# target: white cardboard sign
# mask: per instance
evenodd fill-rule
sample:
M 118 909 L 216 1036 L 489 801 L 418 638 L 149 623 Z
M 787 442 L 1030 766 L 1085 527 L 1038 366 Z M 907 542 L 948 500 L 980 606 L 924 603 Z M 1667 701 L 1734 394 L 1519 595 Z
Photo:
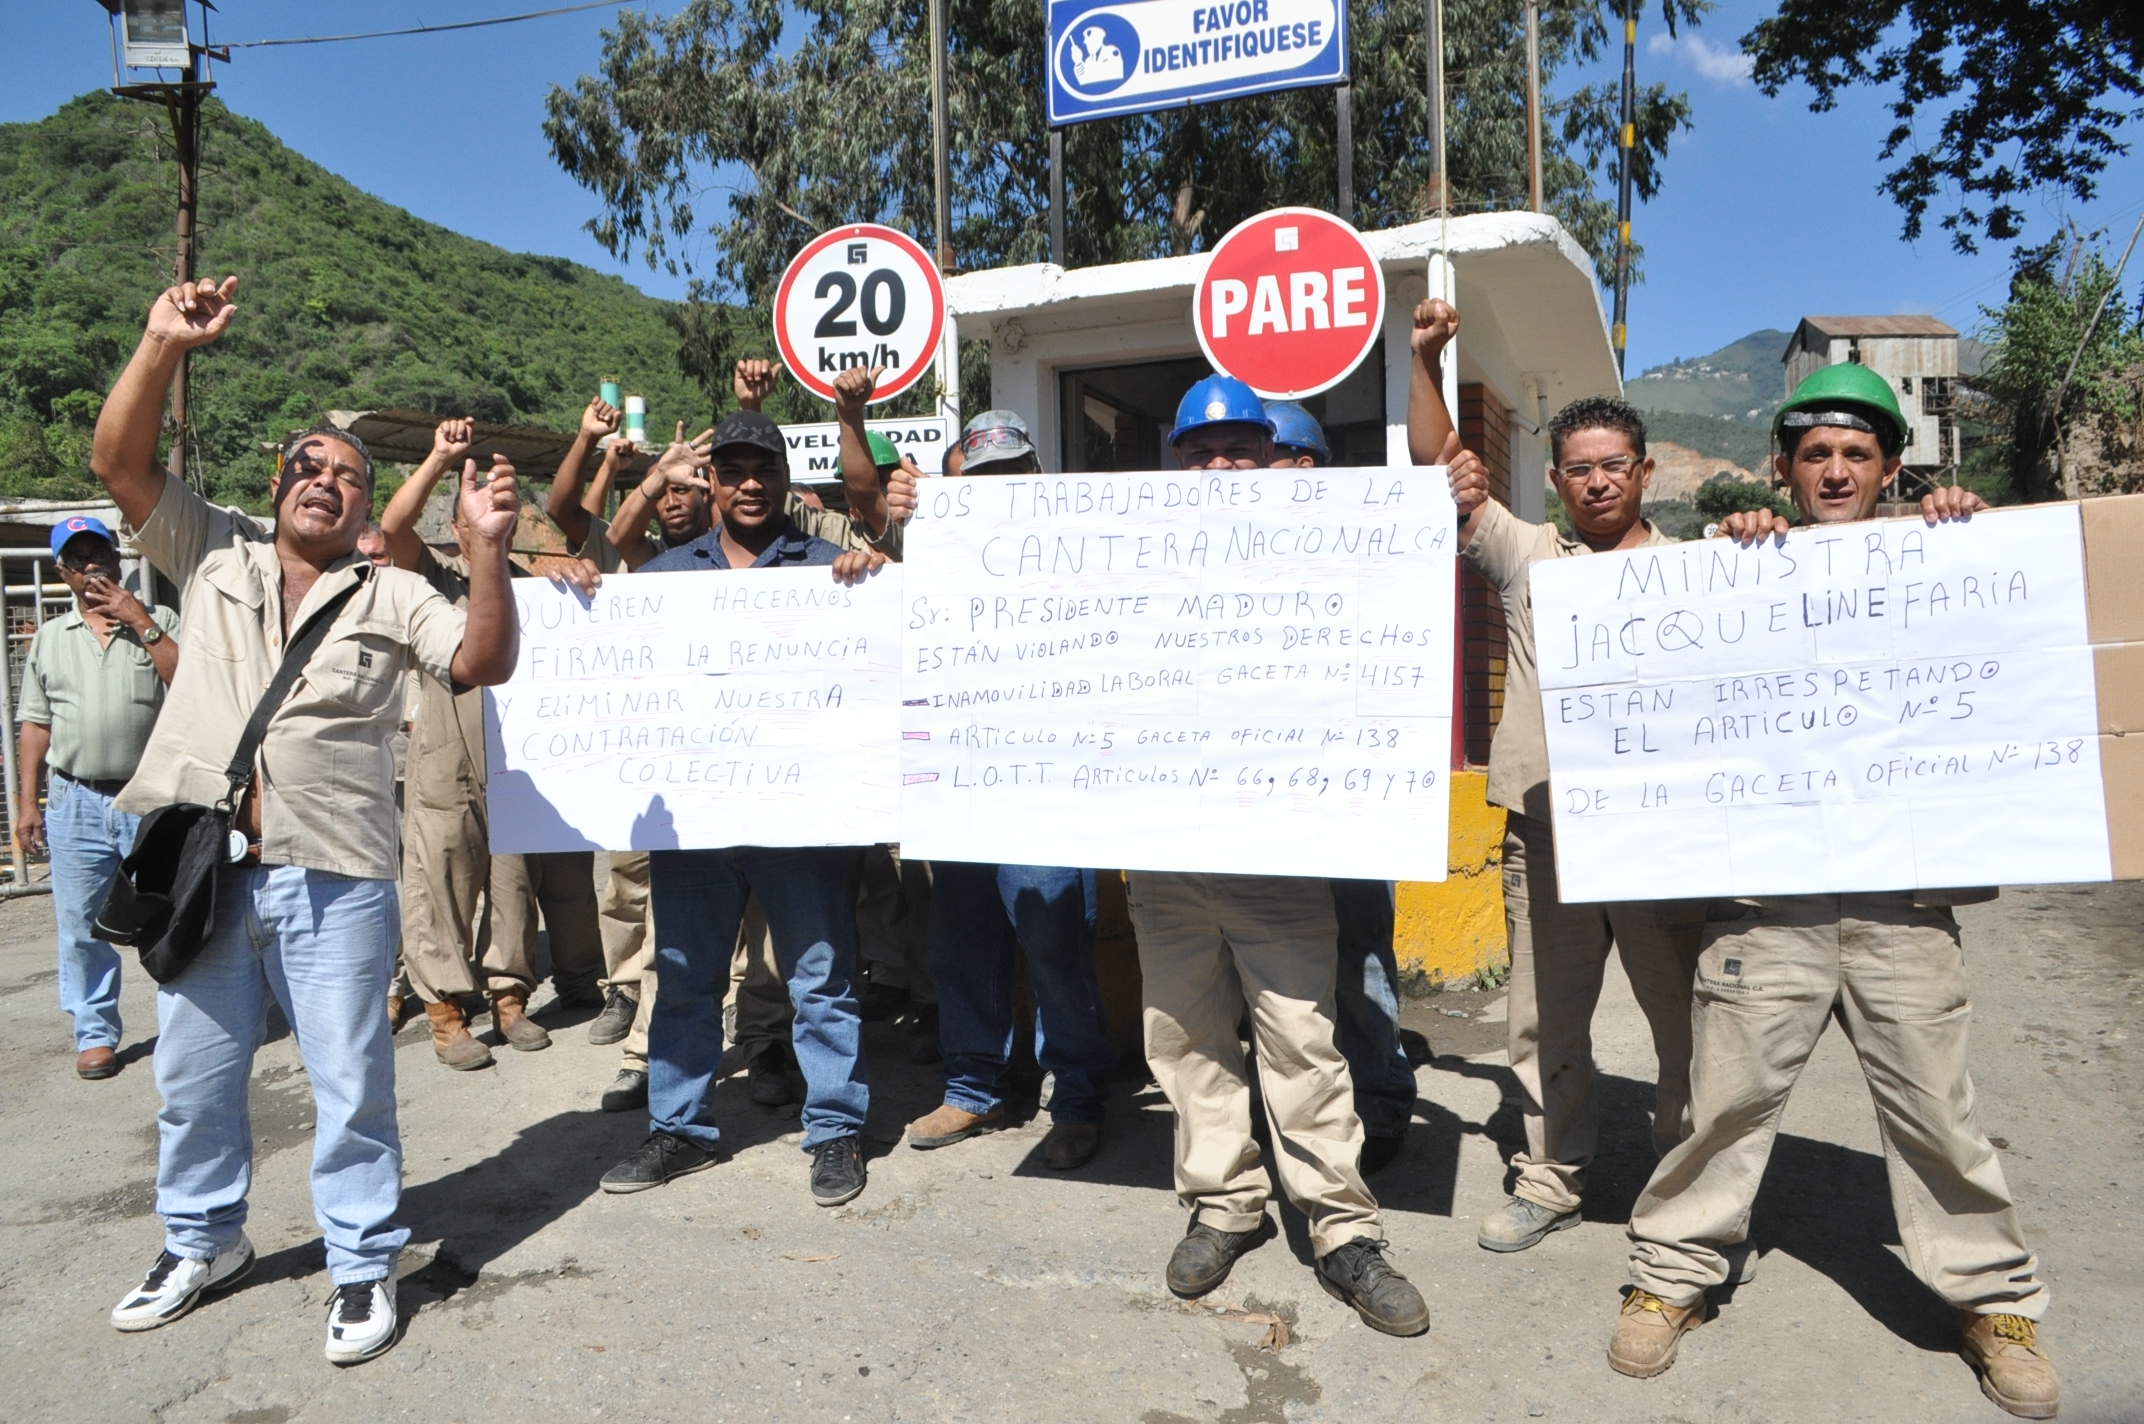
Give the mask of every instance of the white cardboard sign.
M 491 844 L 495 852 L 869 844 L 896 839 L 900 569 L 891 567 L 852 589 L 837 585 L 826 566 L 778 569 L 640 574 L 607 580 L 591 599 L 535 579 L 513 581 L 521 625 L 520 661 L 514 679 L 486 694 Z
M 1452 702 L 1455 517 L 1442 469 L 1310 469 L 977 478 L 926 482 L 907 541 L 902 692 L 903 850 L 919 858 L 1194 871 L 1438 880 L 1446 875 Z
M 1932 888 L 2105 879 L 2111 875 L 2078 510 L 2068 505 L 1986 513 L 1934 527 L 1917 518 L 1804 529 L 1748 549 L 1723 538 L 1535 565 L 1531 583 L 1561 892 L 1570 901 Z

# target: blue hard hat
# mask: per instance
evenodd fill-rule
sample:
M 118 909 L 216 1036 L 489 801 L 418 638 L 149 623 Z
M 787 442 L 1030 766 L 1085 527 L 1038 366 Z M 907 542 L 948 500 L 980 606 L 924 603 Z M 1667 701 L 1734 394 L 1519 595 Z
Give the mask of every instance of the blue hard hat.
M 1175 426 L 1168 439 L 1172 446 L 1192 430 L 1208 425 L 1242 423 L 1260 426 L 1270 434 L 1275 428 L 1259 396 L 1245 383 L 1232 377 L 1212 375 L 1192 385 L 1179 403 Z
M 1266 402 L 1265 410 L 1274 427 L 1273 440 L 1276 445 L 1313 454 L 1322 465 L 1331 461 L 1331 451 L 1319 422 L 1302 405 L 1292 402 Z

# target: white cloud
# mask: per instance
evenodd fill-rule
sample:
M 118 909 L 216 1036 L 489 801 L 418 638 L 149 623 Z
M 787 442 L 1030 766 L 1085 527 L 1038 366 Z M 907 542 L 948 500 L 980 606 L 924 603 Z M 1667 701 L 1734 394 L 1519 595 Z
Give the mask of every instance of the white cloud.
M 1713 44 L 1700 36 L 1692 34 L 1672 36 L 1663 31 L 1655 31 L 1648 40 L 1646 50 L 1650 56 L 1675 55 L 1703 78 L 1725 85 L 1734 86 L 1749 83 L 1753 60 L 1739 50 Z

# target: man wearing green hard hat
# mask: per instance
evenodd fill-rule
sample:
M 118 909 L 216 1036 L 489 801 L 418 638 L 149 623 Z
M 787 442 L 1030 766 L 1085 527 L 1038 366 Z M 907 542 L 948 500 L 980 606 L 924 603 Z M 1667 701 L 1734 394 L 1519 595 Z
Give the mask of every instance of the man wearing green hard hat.
M 1900 1234 L 1909 1267 L 1959 1315 L 1960 1349 L 1992 1402 L 2021 1418 L 2053 1418 L 2059 1405 L 2059 1382 L 2035 1335 L 2050 1298 L 2021 1229 L 1996 1151 L 1977 1118 L 1966 1054 L 1970 1003 L 1953 904 L 1992 897 L 1991 889 L 1748 897 L 1719 902 L 1709 916 L 1694 988 L 1690 1134 L 1662 1159 L 1632 1213 L 1631 1282 L 1608 1352 L 1615 1370 L 1646 1378 L 1672 1365 L 1681 1335 L 1706 1317 L 1705 1291 L 1728 1281 L 1730 1257 L 1747 1238 L 1752 1207 L 1787 1098 L 1829 1021 L 1837 1017 L 1870 1085 Z M 1888 379 L 1858 364 L 1819 369 L 1796 388 L 1775 419 L 1776 473 L 1805 524 L 1842 525 L 1870 519 L 1896 478 L 1910 428 Z M 1987 508 L 1977 494 L 1941 486 L 1919 502 L 1931 527 Z M 1719 534 L 1747 543 L 1784 533 L 1789 523 L 1768 510 L 1730 515 Z

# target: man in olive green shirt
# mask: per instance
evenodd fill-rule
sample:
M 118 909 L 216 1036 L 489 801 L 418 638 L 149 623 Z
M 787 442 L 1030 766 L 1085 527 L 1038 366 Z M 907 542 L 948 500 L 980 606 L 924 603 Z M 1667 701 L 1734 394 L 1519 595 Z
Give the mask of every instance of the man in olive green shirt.
M 94 517 L 75 516 L 54 527 L 50 542 L 61 578 L 74 596 L 74 609 L 38 628 L 25 666 L 19 719 L 20 798 L 14 836 L 26 853 L 50 846 L 50 879 L 59 932 L 58 978 L 61 1009 L 73 1018 L 77 1075 L 96 1081 L 119 1072 L 121 962 L 116 949 L 93 934 L 92 921 L 124 856 L 131 850 L 138 819 L 112 804 L 139 763 L 178 660 L 177 615 L 165 606 L 147 607 L 120 584 L 119 555 L 108 526 Z M 47 809 L 37 804 L 42 772 L 52 772 Z

